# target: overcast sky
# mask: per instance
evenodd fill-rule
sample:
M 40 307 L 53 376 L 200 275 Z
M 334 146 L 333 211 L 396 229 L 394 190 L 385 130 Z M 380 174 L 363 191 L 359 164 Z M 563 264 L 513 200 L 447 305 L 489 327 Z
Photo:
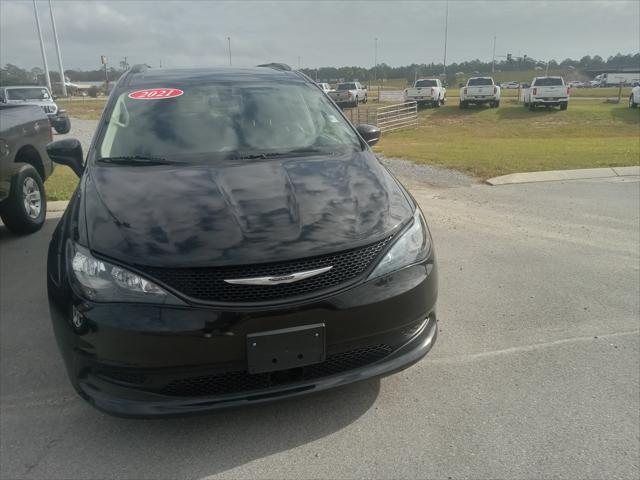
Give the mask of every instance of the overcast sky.
M 107 55 L 114 67 L 126 55 L 131 65 L 145 62 L 156 68 L 160 62 L 169 67 L 224 64 L 228 63 L 227 36 L 231 37 L 233 65 L 250 65 L 277 60 L 297 67 L 299 56 L 303 67 L 358 65 L 371 67 L 374 62 L 374 37 L 378 37 L 378 61 L 396 66 L 417 63 L 441 62 L 443 58 L 445 1 L 400 2 L 391 0 L 358 2 L 302 1 L 293 2 L 249 1 L 228 2 L 184 1 L 74 1 L 52 0 L 65 69 L 98 69 L 100 55 Z M 449 0 L 448 63 L 474 59 L 491 60 L 493 36 L 497 35 L 497 55 L 524 54 L 542 60 L 572 58 L 598 54 L 605 58 L 616 53 L 637 53 L 640 49 L 640 0 L 524 1 Z M 35 24 L 32 1 L 0 0 L 0 64 L 12 63 L 25 68 L 42 65 Z M 37 0 L 50 68 L 57 69 L 47 0 Z

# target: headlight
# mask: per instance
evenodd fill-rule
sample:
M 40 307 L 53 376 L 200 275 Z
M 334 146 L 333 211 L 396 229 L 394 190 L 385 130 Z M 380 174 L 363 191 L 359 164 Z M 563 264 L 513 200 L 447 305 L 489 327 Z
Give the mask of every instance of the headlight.
M 73 285 L 85 298 L 98 302 L 127 302 L 184 305 L 183 302 L 154 283 L 138 275 L 123 268 L 93 257 L 87 249 L 72 242 L 67 242 L 67 258 L 69 262 L 69 275 Z
M 378 264 L 369 277 L 370 279 L 382 276 L 386 274 L 422 260 L 427 257 L 431 249 L 431 237 L 425 221 L 418 207 L 416 210 L 411 226 L 403 232 L 401 236 L 394 244 Z

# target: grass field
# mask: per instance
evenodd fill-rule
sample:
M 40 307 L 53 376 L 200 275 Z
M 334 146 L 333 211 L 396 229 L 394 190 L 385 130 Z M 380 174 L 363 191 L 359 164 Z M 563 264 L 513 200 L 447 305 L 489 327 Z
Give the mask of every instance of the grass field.
M 59 107 L 67 110 L 68 114 L 73 117 L 83 119 L 99 119 L 106 102 L 106 98 L 103 97 L 95 99 L 88 97 L 73 97 L 73 99 L 57 99 L 56 102 Z
M 627 109 L 625 102 L 619 105 L 606 104 L 601 100 L 583 100 L 570 103 L 569 110 L 562 112 L 554 109 L 531 112 L 513 100 L 504 101 L 499 109 L 492 109 L 485 107 L 460 110 L 455 99 L 440 109 L 421 109 L 419 113 L 420 128 L 384 134 L 375 151 L 388 157 L 409 159 L 419 163 L 435 164 L 463 171 L 482 179 L 515 172 L 612 166 L 640 165 L 640 111 Z M 68 167 L 58 166 L 46 184 L 48 200 L 64 200 L 69 199 L 77 184 L 77 178 Z M 73 102 L 68 106 L 71 116 L 83 118 L 98 118 L 104 103 L 101 99 L 87 102 Z
M 639 165 L 640 161 L 640 111 L 628 109 L 625 104 L 613 105 L 598 101 L 583 101 L 571 103 L 567 111 L 562 112 L 557 109 L 542 109 L 532 112 L 518 104 L 507 102 L 496 110 L 485 107 L 461 110 L 453 103 L 442 108 L 420 110 L 420 128 L 384 134 L 374 150 L 388 157 L 409 159 L 419 163 L 435 164 L 463 171 L 483 179 L 510 173 L 532 171 L 613 166 Z

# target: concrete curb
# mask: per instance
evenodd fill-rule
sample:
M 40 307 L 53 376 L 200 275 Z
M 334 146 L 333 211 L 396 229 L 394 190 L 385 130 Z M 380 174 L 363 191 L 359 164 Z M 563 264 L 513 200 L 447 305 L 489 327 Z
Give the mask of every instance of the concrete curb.
M 640 176 L 640 166 L 631 166 L 627 167 L 613 167 L 584 169 L 548 171 L 517 173 L 491 178 L 485 181 L 489 185 L 495 186 L 513 184 L 542 182 L 570 180 L 605 178 L 624 176 Z

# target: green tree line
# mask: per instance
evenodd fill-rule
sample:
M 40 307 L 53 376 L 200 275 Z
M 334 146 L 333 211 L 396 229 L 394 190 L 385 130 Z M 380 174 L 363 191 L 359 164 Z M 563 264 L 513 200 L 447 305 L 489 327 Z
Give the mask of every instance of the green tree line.
M 404 78 L 411 81 L 415 76 L 435 76 L 443 74 L 445 70 L 442 63 L 416 64 L 394 67 L 381 63 L 374 67 L 367 68 L 359 66 L 323 67 L 315 69 L 303 68 L 303 72 L 312 78 L 322 81 L 349 80 L 371 81 L 376 79 Z M 640 68 L 640 53 L 632 54 L 623 54 L 619 53 L 604 59 L 598 55 L 592 56 L 587 55 L 578 60 L 568 58 L 559 62 L 555 60 L 549 60 L 549 68 L 585 70 L 601 68 Z M 41 68 L 35 67 L 27 70 L 12 64 L 6 64 L 0 70 L 0 85 L 44 84 L 44 73 Z M 477 59 L 459 63 L 452 63 L 446 66 L 446 74 L 451 77 L 460 72 L 466 74 L 486 74 L 492 71 L 492 62 L 487 62 Z M 496 63 L 496 69 L 500 71 L 520 71 L 533 69 L 537 64 L 534 59 L 513 57 L 509 60 L 503 59 Z M 103 69 L 95 70 L 66 70 L 65 75 L 71 82 L 102 81 L 106 78 Z M 109 81 L 116 81 L 124 71 L 111 67 L 108 71 Z M 50 76 L 53 83 L 60 82 L 60 77 L 58 71 L 51 71 Z

